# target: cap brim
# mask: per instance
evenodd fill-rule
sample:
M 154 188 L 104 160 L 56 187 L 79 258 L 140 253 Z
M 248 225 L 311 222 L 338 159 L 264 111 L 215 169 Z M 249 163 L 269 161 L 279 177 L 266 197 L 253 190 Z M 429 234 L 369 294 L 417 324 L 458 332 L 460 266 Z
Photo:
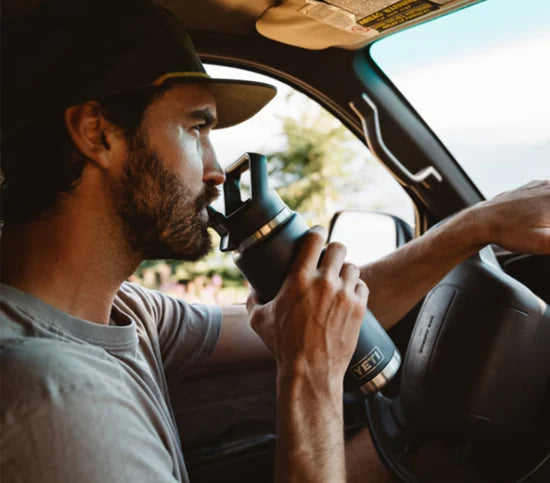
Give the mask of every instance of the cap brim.
M 168 72 L 156 79 L 150 86 L 158 86 L 168 83 L 204 83 L 208 84 L 216 102 L 217 112 L 217 122 L 215 129 L 230 127 L 240 123 L 252 117 L 274 98 L 277 92 L 276 87 L 262 82 L 243 80 L 212 78 L 204 72 L 194 72 L 184 71 L 182 72 Z
M 236 125 L 252 117 L 274 98 L 277 91 L 275 87 L 271 85 L 252 81 L 238 81 L 227 79 L 208 79 L 206 82 L 208 83 L 216 101 L 217 113 L 218 123 L 217 121 L 216 129 L 224 128 Z

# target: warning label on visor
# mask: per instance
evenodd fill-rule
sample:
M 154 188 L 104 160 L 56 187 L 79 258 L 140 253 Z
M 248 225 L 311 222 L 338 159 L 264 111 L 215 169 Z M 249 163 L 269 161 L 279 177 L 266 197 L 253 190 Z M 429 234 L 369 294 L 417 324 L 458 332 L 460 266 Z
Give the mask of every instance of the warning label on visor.
M 402 0 L 398 2 L 358 20 L 359 24 L 381 32 L 426 14 L 431 11 L 438 9 L 438 5 L 432 2 L 424 0 Z
M 372 37 L 384 31 L 410 21 L 442 7 L 454 0 L 306 0 L 306 5 L 300 9 L 301 13 L 317 21 L 339 29 L 368 37 Z

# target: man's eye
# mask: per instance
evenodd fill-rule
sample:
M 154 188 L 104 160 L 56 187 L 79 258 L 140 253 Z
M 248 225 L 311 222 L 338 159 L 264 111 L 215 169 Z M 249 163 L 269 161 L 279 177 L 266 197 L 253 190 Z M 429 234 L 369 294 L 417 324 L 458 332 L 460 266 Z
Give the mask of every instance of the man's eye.
M 197 131 L 199 134 L 204 127 L 204 124 L 197 124 L 191 128 L 191 130 L 196 131 Z

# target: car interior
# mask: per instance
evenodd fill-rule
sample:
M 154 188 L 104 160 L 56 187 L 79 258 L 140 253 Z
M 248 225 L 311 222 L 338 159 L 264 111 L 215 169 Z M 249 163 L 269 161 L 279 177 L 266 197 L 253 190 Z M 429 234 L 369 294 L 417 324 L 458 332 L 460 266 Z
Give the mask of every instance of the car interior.
M 349 437 L 368 425 L 379 456 L 398 481 L 477 481 L 550 482 L 550 257 L 511 253 L 497 246 L 488 246 L 456 268 L 431 291 L 422 302 L 389 332 L 403 358 L 400 372 L 380 393 L 366 399 L 351 397 L 345 399 L 345 434 Z M 410 197 L 415 211 L 414 229 L 394 216 L 396 248 L 485 198 L 443 142 L 370 54 L 373 44 L 396 33 L 483 3 L 477 0 L 201 0 L 155 0 L 173 13 L 188 31 L 203 62 L 245 69 L 284 82 L 319 103 L 361 140 Z M 272 481 L 275 440 L 275 368 L 271 366 L 242 368 L 206 375 L 199 373 L 169 384 L 190 479 L 197 482 Z M 39 5 L 42 0 L 5 0 L 2 7 L 4 16 L 21 16 Z

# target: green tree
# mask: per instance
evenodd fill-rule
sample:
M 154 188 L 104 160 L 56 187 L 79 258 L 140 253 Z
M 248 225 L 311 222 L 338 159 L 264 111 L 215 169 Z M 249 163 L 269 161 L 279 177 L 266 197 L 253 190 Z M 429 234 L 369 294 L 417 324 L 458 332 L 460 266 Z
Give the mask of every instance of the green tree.
M 319 106 L 317 109 L 304 109 L 298 117 L 284 117 L 282 127 L 286 144 L 281 150 L 267 155 L 269 162 L 270 183 L 289 207 L 301 213 L 309 223 L 317 223 L 327 225 L 341 196 L 342 180 L 348 178 L 350 162 L 355 155 L 349 144 L 354 139 L 347 129 L 337 120 Z M 291 94 L 288 99 L 289 103 L 301 101 Z

